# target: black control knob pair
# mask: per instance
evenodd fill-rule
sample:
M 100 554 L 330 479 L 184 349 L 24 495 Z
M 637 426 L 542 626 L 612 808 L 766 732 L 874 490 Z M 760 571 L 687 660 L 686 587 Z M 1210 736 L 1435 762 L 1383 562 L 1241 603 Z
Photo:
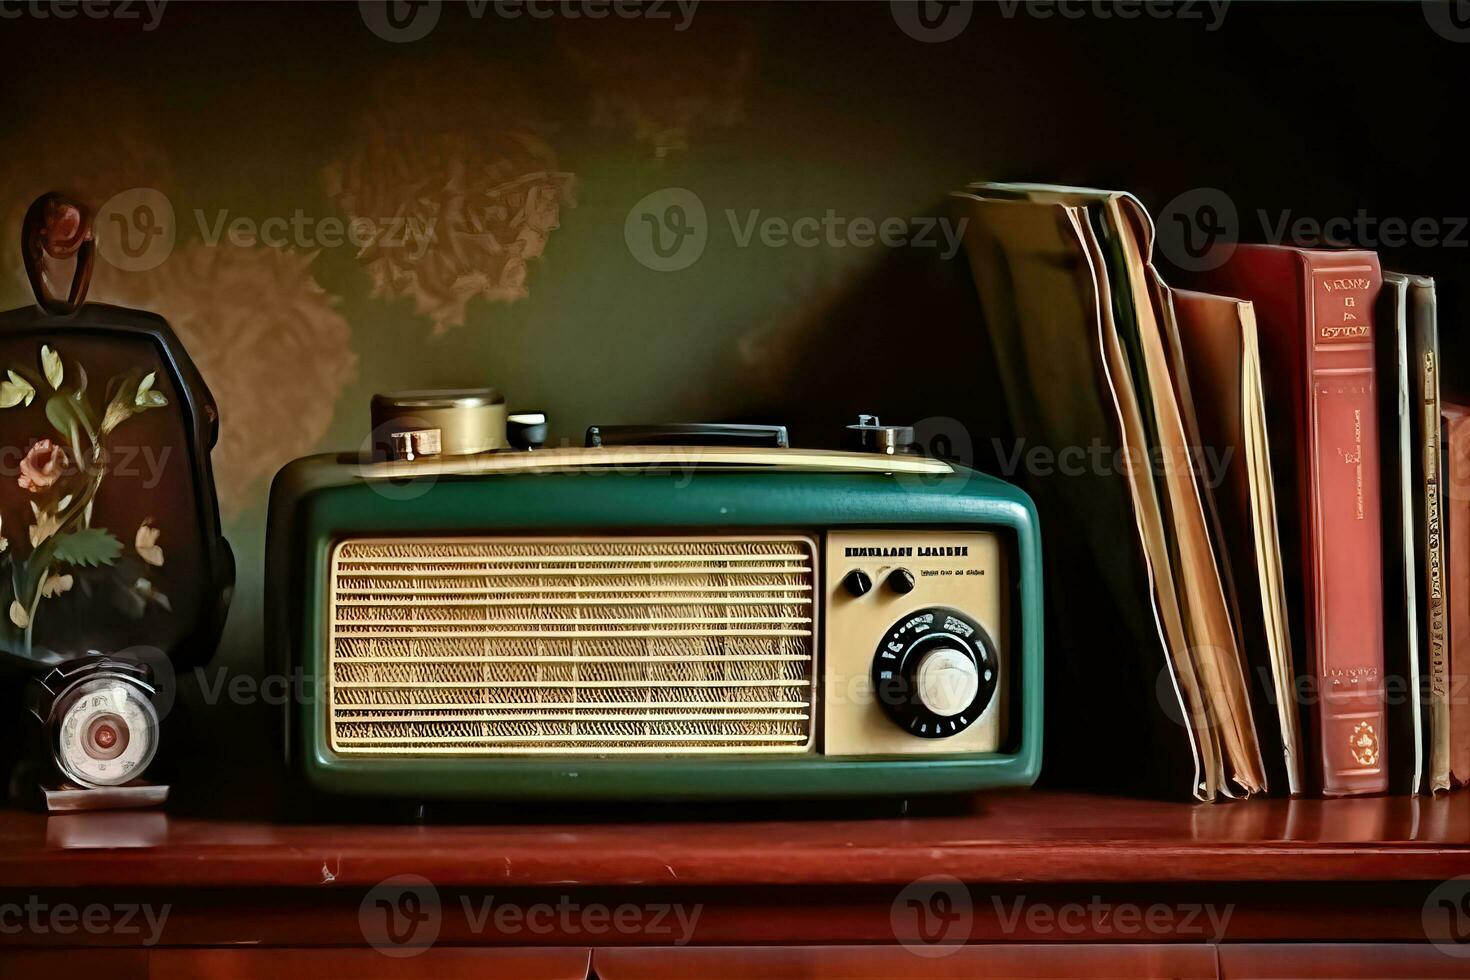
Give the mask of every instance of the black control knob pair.
M 860 597 L 872 591 L 874 585 L 871 575 L 862 569 L 853 569 L 844 578 L 844 586 L 851 596 Z M 900 567 L 896 569 L 888 575 L 886 581 L 890 589 L 899 594 L 907 594 L 913 591 L 916 586 L 916 578 L 909 569 Z

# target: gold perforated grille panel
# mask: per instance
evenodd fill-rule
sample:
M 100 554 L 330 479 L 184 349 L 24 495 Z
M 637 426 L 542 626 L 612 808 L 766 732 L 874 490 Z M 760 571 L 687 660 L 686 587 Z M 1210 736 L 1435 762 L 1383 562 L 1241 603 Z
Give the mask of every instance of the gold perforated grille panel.
M 331 747 L 342 755 L 509 755 L 803 752 L 811 747 L 816 551 L 810 538 L 719 538 L 691 539 L 358 539 L 341 542 L 333 555 L 329 658 Z

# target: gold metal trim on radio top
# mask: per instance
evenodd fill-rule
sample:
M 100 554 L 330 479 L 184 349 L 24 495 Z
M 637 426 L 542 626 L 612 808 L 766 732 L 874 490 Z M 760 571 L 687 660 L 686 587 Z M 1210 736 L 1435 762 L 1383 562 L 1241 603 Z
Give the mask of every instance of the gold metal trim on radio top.
M 791 472 L 864 472 L 909 475 L 948 476 L 955 472 L 950 464 L 942 460 L 919 456 L 894 456 L 857 452 L 783 449 L 777 450 L 737 446 L 610 446 L 549 448 L 530 452 L 483 453 L 469 456 L 396 460 L 362 463 L 359 471 L 363 477 L 386 479 L 420 477 L 488 475 L 587 468 L 645 467 L 758 468 Z

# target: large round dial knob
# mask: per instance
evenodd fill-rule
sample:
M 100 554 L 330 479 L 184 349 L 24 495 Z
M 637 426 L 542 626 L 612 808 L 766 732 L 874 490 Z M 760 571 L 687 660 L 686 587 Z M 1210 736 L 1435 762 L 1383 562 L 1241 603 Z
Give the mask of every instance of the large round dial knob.
M 943 738 L 959 733 L 977 721 L 993 697 L 997 686 L 999 667 L 993 642 L 980 624 L 959 610 L 943 607 L 930 607 L 913 612 L 893 625 L 884 636 L 874 656 L 872 676 L 879 703 L 890 719 L 918 738 Z
M 915 672 L 916 691 L 919 701 L 932 712 L 943 717 L 951 717 L 959 714 L 972 703 L 980 687 L 980 673 L 976 664 L 967 653 L 952 647 L 944 646 L 929 650 L 920 659 Z

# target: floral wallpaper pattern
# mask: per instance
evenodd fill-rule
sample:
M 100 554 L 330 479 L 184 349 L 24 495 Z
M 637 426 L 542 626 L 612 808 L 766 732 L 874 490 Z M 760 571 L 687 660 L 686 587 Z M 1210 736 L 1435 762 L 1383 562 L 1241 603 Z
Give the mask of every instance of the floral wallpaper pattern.
M 100 273 L 92 298 L 150 310 L 164 316 L 184 343 L 220 408 L 220 438 L 212 459 L 222 511 L 227 519 L 240 512 L 250 495 L 285 462 L 315 450 L 328 429 L 343 390 L 355 375 L 357 362 L 350 325 L 337 309 L 337 302 L 313 277 L 314 254 L 279 249 L 194 242 L 175 249 L 166 261 L 148 272 Z
M 453 67 L 435 66 L 433 70 L 407 69 L 376 85 L 374 101 L 357 122 L 354 145 L 322 173 L 330 198 L 372 238 L 357 255 L 372 274 L 374 297 L 411 298 L 416 310 L 430 319 L 435 335 L 464 324 L 469 302 L 478 296 L 491 303 L 511 303 L 529 296 L 530 263 L 541 258 L 564 209 L 575 205 L 576 177 L 558 168 L 558 159 L 512 75 L 501 79 L 484 65 Z M 464 78 L 476 78 L 478 93 L 463 86 Z

